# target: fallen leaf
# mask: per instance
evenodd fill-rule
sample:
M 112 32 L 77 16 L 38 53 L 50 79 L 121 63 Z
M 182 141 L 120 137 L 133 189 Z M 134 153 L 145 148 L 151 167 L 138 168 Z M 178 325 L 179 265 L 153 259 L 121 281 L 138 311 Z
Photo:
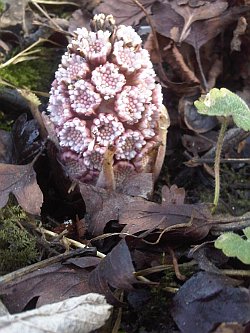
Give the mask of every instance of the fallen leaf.
M 207 138 L 196 136 L 187 135 L 183 135 L 182 138 L 182 143 L 185 148 L 195 156 L 196 156 L 200 153 L 206 152 L 207 151 L 214 146 L 210 139 L 209 141 Z
M 74 297 L 89 293 L 92 292 L 91 291 L 88 285 L 88 277 L 89 273 L 87 270 L 68 267 L 60 263 L 56 263 L 24 275 L 23 277 L 17 278 L 13 281 L 9 283 L 0 283 L 0 290 L 1 298 L 10 313 L 17 313 L 23 311 L 28 304 L 33 303 L 34 307 L 38 307 L 47 304 L 60 301 L 70 297 Z M 15 298 L 15 302 L 13 302 L 13 298 Z M 90 264 L 91 268 L 94 265 Z
M 184 82 L 188 82 L 190 86 L 191 84 L 195 86 L 199 85 L 200 82 L 193 70 L 191 70 L 187 64 L 186 64 L 184 56 L 182 54 L 179 49 L 176 45 L 171 39 L 166 37 L 159 34 L 157 34 L 158 43 L 159 43 L 162 60 L 163 61 L 170 65 L 175 74 L 179 78 Z
M 34 163 L 32 161 L 30 164 L 24 165 L 0 164 L 0 208 L 4 207 L 8 201 L 9 195 L 11 193 L 13 193 L 21 207 L 27 212 L 31 214 L 39 215 L 40 211 L 43 201 L 43 195 L 41 190 L 37 183 L 36 178 L 36 174 L 33 168 Z
M 194 100 L 199 96 L 193 96 L 187 97 L 185 96 L 180 99 L 179 103 L 178 108 L 179 113 L 188 129 L 192 130 L 196 133 L 205 133 L 209 131 L 218 125 L 218 121 L 216 117 L 213 117 L 199 114 L 195 106 L 194 105 Z
M 78 9 L 73 12 L 69 21 L 69 24 L 68 31 L 72 33 L 78 28 L 80 27 L 84 27 L 88 29 L 90 29 L 89 23 L 92 18 L 92 17 L 88 11 L 86 10 L 85 10 Z
M 27 333 L 41 333 L 45 332 L 76 333 L 78 332 L 85 333 L 91 332 L 104 325 L 106 320 L 109 318 L 111 312 L 112 306 L 107 303 L 103 295 L 93 293 L 76 297 L 75 297 L 56 303 L 45 305 L 37 309 L 13 315 L 4 316 L 0 317 L 0 332 L 5 333 L 14 333 L 20 331 Z
M 12 27 L 19 24 L 23 24 L 24 19 L 25 9 L 28 3 L 28 0 L 24 0 L 16 2 L 13 2 L 9 0 L 7 0 L 6 2 L 5 0 L 6 6 L 5 11 L 1 14 L 0 21 L 0 25 L 1 29 L 6 28 Z
M 232 280 L 222 275 L 204 272 L 199 272 L 199 273 L 190 278 L 179 290 L 173 300 L 173 306 L 171 313 L 178 327 L 182 333 L 208 333 L 220 323 L 227 322 L 227 323 L 236 322 L 240 324 L 246 324 L 250 319 L 250 294 L 249 290 L 245 288 L 235 287 L 232 284 Z
M 0 301 L 0 317 L 5 316 L 3 315 L 8 315 L 9 313 L 7 309 L 1 300 Z
M 159 233 L 165 230 L 164 236 L 171 235 L 172 239 L 180 239 L 195 240 L 204 238 L 208 233 L 210 229 L 209 222 L 207 221 L 211 220 L 211 213 L 207 206 L 203 204 L 178 204 L 169 203 L 164 197 L 164 191 L 169 196 L 167 192 L 163 186 L 163 195 L 162 204 L 146 201 L 129 203 L 129 206 L 125 206 L 121 208 L 119 223 L 125 225 L 122 232 L 131 234 L 135 234 L 143 231 L 159 229 Z
M 179 188 L 175 185 L 172 185 L 170 188 L 166 186 L 165 185 L 162 189 L 162 201 L 169 204 L 175 204 L 179 205 L 184 204 L 185 196 L 185 189 L 183 188 Z
M 222 323 L 222 324 L 218 326 L 216 330 L 211 333 L 246 333 L 247 331 L 243 326 L 237 323 Z
M 117 302 L 110 288 L 117 289 L 125 290 L 127 291 L 133 289 L 132 284 L 138 282 L 134 275 L 135 268 L 133 267 L 131 256 L 125 240 L 123 238 L 112 250 L 89 275 L 89 284 L 92 290 L 99 293 L 104 294 L 109 302 L 113 303 Z
M 128 177 L 121 183 L 117 189 L 120 192 L 126 195 L 132 196 L 136 196 L 141 197 L 147 199 L 152 195 L 153 186 L 153 182 L 152 173 L 137 173 Z
M 220 15 L 227 9 L 228 5 L 227 1 L 220 0 L 216 0 L 212 2 L 204 2 L 201 6 L 197 7 L 192 7 L 188 5 L 190 4 L 179 5 L 176 0 L 170 2 L 171 7 L 180 15 L 184 18 L 184 25 L 180 34 L 178 42 L 181 42 L 185 40 L 189 34 L 191 30 L 191 26 L 195 21 L 206 20 Z
M 28 114 L 24 113 L 18 117 L 13 126 L 11 133 L 13 145 L 13 153 L 12 164 L 23 164 L 31 161 L 41 148 L 41 143 L 38 139 L 39 135 L 38 125 L 34 119 L 30 120 L 27 120 L 27 115 Z
M 109 301 L 117 304 L 117 300 L 114 296 L 110 288 L 115 289 L 132 290 L 132 283 L 138 282 L 134 276 L 134 268 L 128 247 L 125 240 L 121 240 L 104 259 L 100 259 L 93 256 L 87 256 L 69 259 L 62 263 L 51 264 L 39 269 L 34 270 L 18 278 L 19 271 L 15 272 L 17 278 L 9 282 L 7 277 L 0 279 L 0 291 L 1 299 L 11 314 L 23 311 L 30 303 L 35 307 L 39 307 L 45 304 L 51 303 L 93 292 L 98 292 L 104 294 Z M 14 296 L 15 302 L 12 301 Z
M 108 15 L 111 14 L 115 17 L 116 24 L 132 25 L 131 26 L 138 24 L 141 19 L 145 16 L 144 12 L 131 0 L 122 0 L 118 1 L 114 0 L 104 0 L 101 4 L 97 6 L 94 13 L 97 14 L 103 13 Z M 147 11 L 149 15 L 151 7 L 156 0 L 140 0 L 140 2 Z
M 231 7 L 224 11 L 221 15 L 204 20 L 200 21 L 196 21 L 192 23 L 191 29 L 185 38 L 185 42 L 191 45 L 196 49 L 199 50 L 202 45 L 203 45 L 223 31 L 228 25 L 232 23 L 239 18 L 240 14 L 241 15 L 249 10 L 246 6 L 241 6 L 237 7 Z M 155 2 L 152 8 L 152 18 L 157 32 L 164 36 L 174 39 L 175 42 L 178 42 L 182 31 L 183 31 L 183 18 L 171 7 L 170 3 Z M 175 28 L 175 33 L 173 36 L 173 28 Z
M 200 269 L 210 273 L 222 274 L 220 270 L 217 266 L 220 266 L 227 263 L 228 259 L 222 252 L 216 249 L 211 245 L 213 244 L 209 244 L 203 243 L 205 244 L 198 245 L 193 248 L 189 251 L 188 257 L 191 258 L 195 259 Z
M 140 202 L 144 199 L 138 197 L 134 197 L 117 192 L 113 191 L 108 191 L 100 188 L 85 184 L 79 184 L 81 194 L 86 206 L 86 210 L 88 215 L 88 230 L 93 236 L 101 235 L 107 223 L 112 220 L 119 220 L 120 212 L 123 208 L 128 207 L 128 205 L 136 202 Z
M 3 130 L 0 129 L 0 163 L 11 163 L 12 155 L 12 147 L 13 149 L 11 133 L 7 131 Z
M 247 25 L 248 25 L 247 22 L 246 18 L 242 16 L 238 19 L 238 23 L 237 26 L 234 31 L 233 34 L 234 35 L 232 40 L 231 43 L 231 51 L 241 51 L 241 36 L 245 34 L 246 33 Z

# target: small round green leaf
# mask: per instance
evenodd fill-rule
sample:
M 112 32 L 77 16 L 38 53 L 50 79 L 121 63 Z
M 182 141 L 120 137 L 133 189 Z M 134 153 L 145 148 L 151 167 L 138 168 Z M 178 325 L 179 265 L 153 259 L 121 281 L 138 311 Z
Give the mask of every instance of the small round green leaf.
M 247 104 L 236 94 L 225 88 L 218 89 L 213 87 L 207 95 L 201 97 L 196 101 L 194 103 L 199 113 L 206 115 L 215 116 L 222 116 L 227 117 L 232 116 L 235 123 L 238 127 L 246 131 L 250 130 L 250 110 Z
M 221 249 L 226 256 L 231 257 L 235 257 L 237 258 L 245 264 L 250 264 L 250 246 L 249 237 L 246 241 L 238 235 L 234 233 L 230 232 L 231 233 L 225 233 L 218 237 L 218 238 L 215 242 L 215 246 L 217 249 Z M 250 228 L 247 228 L 243 231 L 247 237 L 250 236 L 250 232 Z
M 248 227 L 243 230 L 243 231 L 249 242 L 250 242 L 250 227 Z

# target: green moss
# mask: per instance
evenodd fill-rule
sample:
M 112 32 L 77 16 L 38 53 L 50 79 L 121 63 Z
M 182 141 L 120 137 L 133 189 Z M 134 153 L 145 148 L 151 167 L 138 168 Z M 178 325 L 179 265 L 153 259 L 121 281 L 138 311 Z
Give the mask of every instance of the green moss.
M 4 11 L 5 7 L 4 3 L 2 3 L 4 2 L 0 0 L 0 14 Z
M 28 218 L 25 213 L 19 206 L 8 205 L 0 211 L 0 270 L 5 272 L 9 272 L 25 266 L 33 262 L 37 259 L 38 255 L 38 251 L 36 247 L 36 238 L 32 236 L 24 229 L 17 223 Z
M 41 58 L 33 60 L 25 61 L 18 63 L 14 65 L 10 65 L 4 68 L 0 69 L 0 78 L 1 78 L 18 87 L 23 88 L 28 88 L 32 90 L 49 92 L 51 83 L 53 80 L 55 71 L 56 71 L 60 57 L 56 57 L 53 59 L 49 53 L 47 59 Z
M 1 111 L 0 112 L 0 129 L 8 131 L 10 131 L 13 125 L 13 123 L 14 121 L 6 119 L 6 118 L 5 114 Z

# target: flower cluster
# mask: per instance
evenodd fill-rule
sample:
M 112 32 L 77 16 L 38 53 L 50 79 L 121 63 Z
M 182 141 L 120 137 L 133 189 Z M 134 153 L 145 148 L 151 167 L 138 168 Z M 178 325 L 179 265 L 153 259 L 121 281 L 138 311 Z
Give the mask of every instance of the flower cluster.
M 161 139 L 159 128 L 159 121 L 162 110 L 162 97 L 160 85 L 155 83 L 155 73 L 147 51 L 142 48 L 142 40 L 132 27 L 122 25 L 109 30 L 88 31 L 84 28 L 78 28 L 62 59 L 51 87 L 48 111 L 48 116 L 58 139 L 60 149 L 59 158 L 66 167 L 71 177 L 95 184 L 102 167 L 105 152 L 111 144 L 115 149 L 113 165 L 115 173 L 119 175 L 119 169 L 132 172 L 151 171 L 141 165 L 145 155 L 150 154 L 153 148 L 159 146 Z M 105 18 L 102 14 L 94 19 L 104 22 Z

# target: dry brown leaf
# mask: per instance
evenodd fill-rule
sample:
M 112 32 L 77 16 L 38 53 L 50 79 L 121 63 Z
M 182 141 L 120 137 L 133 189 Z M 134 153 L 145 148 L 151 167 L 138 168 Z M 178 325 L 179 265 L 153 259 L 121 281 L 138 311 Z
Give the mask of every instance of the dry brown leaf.
M 180 204 L 184 204 L 185 196 L 185 189 L 183 188 L 179 188 L 175 185 L 172 185 L 170 188 L 166 186 L 165 185 L 162 189 L 162 200 L 164 203 L 182 205 Z
M 241 6 L 237 7 L 231 7 L 223 11 L 221 15 L 204 20 L 197 20 L 192 23 L 191 29 L 186 36 L 185 42 L 193 46 L 194 48 L 199 50 L 201 46 L 216 36 L 231 23 L 238 19 L 238 17 L 250 9 L 245 6 Z M 164 36 L 171 38 L 177 38 L 173 41 L 178 42 L 179 41 L 181 32 L 184 29 L 183 24 L 183 19 L 171 6 L 169 2 L 165 3 L 156 2 L 152 8 L 152 19 L 157 32 Z M 174 28 L 174 35 L 173 32 L 173 27 Z
M 133 204 L 136 202 L 140 202 L 144 200 L 142 198 L 134 197 L 113 191 L 109 191 L 89 185 L 85 184 L 79 184 L 80 191 L 86 206 L 86 210 L 88 214 L 89 218 L 88 231 L 95 236 L 102 234 L 105 227 L 108 222 L 112 220 L 119 220 L 120 212 L 123 208 L 127 208 L 129 204 Z
M 187 37 L 189 34 L 191 30 L 191 25 L 196 21 L 206 20 L 220 15 L 221 14 L 227 9 L 228 5 L 229 4 L 225 1 L 221 0 L 217 0 L 213 2 L 209 1 L 198 7 L 190 7 L 189 4 L 181 5 L 178 4 L 176 0 L 170 2 L 171 7 L 180 15 L 183 17 L 184 21 L 184 25 L 180 34 L 179 41 L 180 42 L 184 41 Z
M 91 290 L 105 295 L 108 301 L 113 304 L 117 302 L 117 300 L 114 296 L 110 288 L 118 289 L 127 291 L 133 289 L 132 284 L 138 282 L 134 275 L 135 269 L 133 265 L 131 255 L 125 240 L 123 238 L 112 250 L 89 275 L 89 285 L 91 288 Z
M 12 155 L 12 151 L 13 147 L 11 133 L 0 129 L 0 163 L 11 163 Z
M 24 165 L 0 164 L 0 208 L 4 207 L 8 200 L 10 193 L 13 193 L 21 207 L 27 212 L 31 214 L 39 215 L 40 211 L 43 201 L 43 195 L 40 188 L 37 183 L 36 178 L 36 174 L 33 168 L 33 161 L 30 164 Z
M 121 232 L 132 234 L 140 233 L 143 231 L 152 231 L 157 229 L 160 234 L 164 229 L 164 237 L 171 235 L 172 239 L 179 239 L 196 240 L 204 238 L 208 233 L 210 229 L 209 221 L 211 221 L 211 213 L 207 206 L 203 204 L 185 204 L 181 203 L 183 200 L 183 192 L 178 199 L 177 188 L 170 189 L 170 190 L 163 187 L 162 193 L 163 195 L 162 204 L 146 201 L 138 202 L 134 202 L 121 209 L 119 223 L 126 225 Z M 175 200 L 177 204 L 173 204 L 170 200 L 177 195 Z M 176 193 L 171 195 L 171 192 Z
M 231 43 L 231 51 L 241 51 L 241 41 L 240 37 L 246 33 L 247 25 L 247 21 L 245 17 L 241 17 L 238 19 L 238 23 L 237 26 L 234 31 L 233 34 L 234 35 L 232 40 Z
M 182 120 L 183 120 L 188 129 L 192 130 L 196 133 L 205 133 L 209 131 L 218 125 L 218 121 L 216 117 L 208 116 L 199 114 L 195 106 L 194 105 L 195 96 L 183 96 L 179 101 L 178 110 Z
M 139 22 L 145 15 L 141 9 L 131 0 L 122 0 L 118 1 L 114 0 L 104 0 L 100 5 L 96 7 L 94 13 L 97 14 L 103 13 L 108 15 L 111 14 L 115 17 L 116 24 L 132 25 L 131 26 L 138 24 Z M 150 15 L 151 11 L 150 10 L 153 4 L 157 0 L 140 0 L 140 2 L 148 12 Z
M 84 27 L 88 29 L 89 31 L 90 27 L 89 24 L 92 17 L 89 12 L 88 12 L 85 10 L 77 9 L 77 10 L 73 12 L 71 17 L 69 21 L 69 26 L 68 31 L 72 33 L 78 28 L 80 27 Z
M 216 274 L 204 272 L 200 272 L 194 275 L 186 282 L 181 287 L 173 300 L 173 306 L 171 309 L 172 316 L 181 332 L 190 333 L 206 333 L 210 332 L 219 324 L 225 322 L 229 323 L 232 322 L 238 323 L 244 325 L 250 321 L 250 301 L 249 303 L 250 291 L 246 288 L 237 288 L 233 285 L 234 281 L 222 274 Z
M 18 277 L 13 281 L 10 282 L 0 281 L 0 290 L 1 298 L 8 309 L 10 313 L 17 313 L 24 310 L 28 303 L 32 303 L 34 308 L 47 304 L 60 301 L 70 297 L 74 297 L 92 292 L 88 285 L 88 277 L 89 273 L 88 270 L 76 268 L 71 266 L 68 267 L 59 263 L 55 263 L 26 274 L 22 277 Z M 89 268 L 95 266 L 96 262 L 91 263 L 88 259 Z M 15 302 L 13 302 L 13 298 L 15 298 Z

